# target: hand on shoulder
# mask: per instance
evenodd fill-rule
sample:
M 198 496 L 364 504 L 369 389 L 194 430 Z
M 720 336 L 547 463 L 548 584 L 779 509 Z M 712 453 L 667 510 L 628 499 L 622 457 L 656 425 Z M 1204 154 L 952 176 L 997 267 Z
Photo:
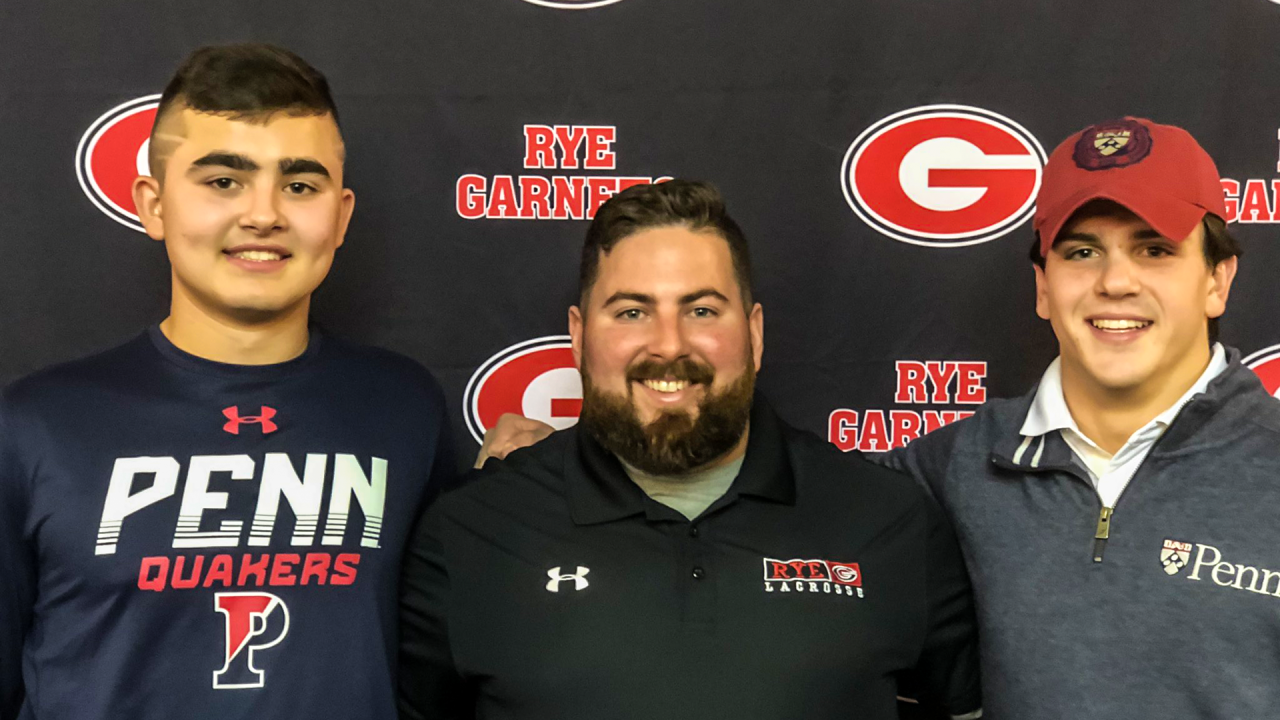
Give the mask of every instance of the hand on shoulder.
M 512 413 L 502 415 L 494 426 L 486 431 L 482 445 L 473 467 L 480 468 L 491 457 L 503 459 L 512 451 L 533 445 L 545 439 L 554 432 L 554 428 L 548 424 Z

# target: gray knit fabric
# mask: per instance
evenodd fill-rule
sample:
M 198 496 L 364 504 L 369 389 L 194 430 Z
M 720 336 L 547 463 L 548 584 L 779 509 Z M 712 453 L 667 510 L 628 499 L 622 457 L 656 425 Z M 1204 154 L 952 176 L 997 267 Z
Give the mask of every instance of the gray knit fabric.
M 984 704 L 986 720 L 1054 720 L 1059 718 L 1251 720 L 1280 717 L 1280 405 L 1231 349 L 1229 368 L 1183 408 L 1118 500 L 1105 544 L 1094 541 L 1102 503 L 1058 432 L 1026 439 L 1018 434 L 1033 396 L 988 402 L 974 417 L 943 428 L 879 459 L 924 481 L 953 518 L 971 574 L 979 616 Z

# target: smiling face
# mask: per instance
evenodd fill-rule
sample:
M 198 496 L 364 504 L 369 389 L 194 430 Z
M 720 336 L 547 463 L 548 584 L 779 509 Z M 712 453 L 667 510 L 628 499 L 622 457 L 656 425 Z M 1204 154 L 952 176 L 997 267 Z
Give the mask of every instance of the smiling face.
M 607 255 L 601 255 L 598 274 L 581 307 L 570 308 L 570 328 L 575 356 L 584 379 L 583 424 L 607 447 L 640 469 L 660 474 L 674 474 L 698 468 L 731 452 L 745 430 L 754 380 L 763 352 L 763 312 L 759 304 L 745 309 L 727 242 L 715 233 L 691 231 L 682 226 L 664 226 L 640 231 L 619 241 Z
M 1067 222 L 1046 258 L 1044 269 L 1036 267 L 1037 315 L 1050 321 L 1059 342 L 1064 386 L 1114 393 L 1134 393 L 1148 397 L 1172 395 L 1171 403 L 1194 383 L 1209 361 L 1208 319 L 1222 315 L 1236 267 L 1234 256 L 1210 269 L 1205 260 L 1203 223 L 1184 239 L 1166 239 L 1138 217 L 1124 210 L 1101 215 L 1083 217 Z
M 353 207 L 354 194 L 343 186 L 343 144 L 336 124 L 330 115 L 293 116 L 276 112 L 264 122 L 176 108 L 157 130 L 157 140 L 166 144 L 162 181 L 144 176 L 135 181 L 134 198 L 148 236 L 165 242 L 172 268 L 174 305 L 191 306 L 212 317 L 238 324 L 263 322 L 290 313 L 306 313 L 311 295 L 329 271 L 336 248 L 341 245 Z

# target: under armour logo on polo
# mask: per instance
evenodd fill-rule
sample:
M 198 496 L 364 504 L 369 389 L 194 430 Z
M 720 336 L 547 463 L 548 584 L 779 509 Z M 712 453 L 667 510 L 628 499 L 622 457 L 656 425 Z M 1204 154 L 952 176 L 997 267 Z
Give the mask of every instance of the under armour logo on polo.
M 562 574 L 560 565 L 547 570 L 547 575 L 551 578 L 546 585 L 546 589 L 551 592 L 559 592 L 559 587 L 561 582 L 572 580 L 574 584 L 574 591 L 580 591 L 586 588 L 589 584 L 585 577 L 589 572 L 588 568 L 581 566 L 577 566 L 577 572 L 573 574 Z
M 278 412 L 273 408 L 262 405 L 259 416 L 240 416 L 238 406 L 226 407 L 222 412 L 229 420 L 222 426 L 225 432 L 239 435 L 241 424 L 260 424 L 263 435 L 277 431 L 278 425 L 272 420 Z

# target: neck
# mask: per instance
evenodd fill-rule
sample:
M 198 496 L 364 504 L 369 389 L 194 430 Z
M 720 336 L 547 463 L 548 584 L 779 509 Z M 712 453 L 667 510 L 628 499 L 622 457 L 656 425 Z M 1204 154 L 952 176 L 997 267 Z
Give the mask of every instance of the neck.
M 212 311 L 181 292 L 175 283 L 170 313 L 159 327 L 169 341 L 183 351 L 201 358 L 224 363 L 242 365 L 263 365 L 281 363 L 297 357 L 305 351 L 308 341 L 309 298 L 282 312 L 248 320 Z
M 1206 343 L 1177 367 L 1154 375 L 1154 381 L 1131 387 L 1113 388 L 1101 385 L 1080 368 L 1062 365 L 1062 385 L 1064 398 L 1071 414 L 1081 432 L 1106 452 L 1113 454 L 1119 451 L 1134 433 L 1176 403 L 1207 369 L 1212 354 Z

